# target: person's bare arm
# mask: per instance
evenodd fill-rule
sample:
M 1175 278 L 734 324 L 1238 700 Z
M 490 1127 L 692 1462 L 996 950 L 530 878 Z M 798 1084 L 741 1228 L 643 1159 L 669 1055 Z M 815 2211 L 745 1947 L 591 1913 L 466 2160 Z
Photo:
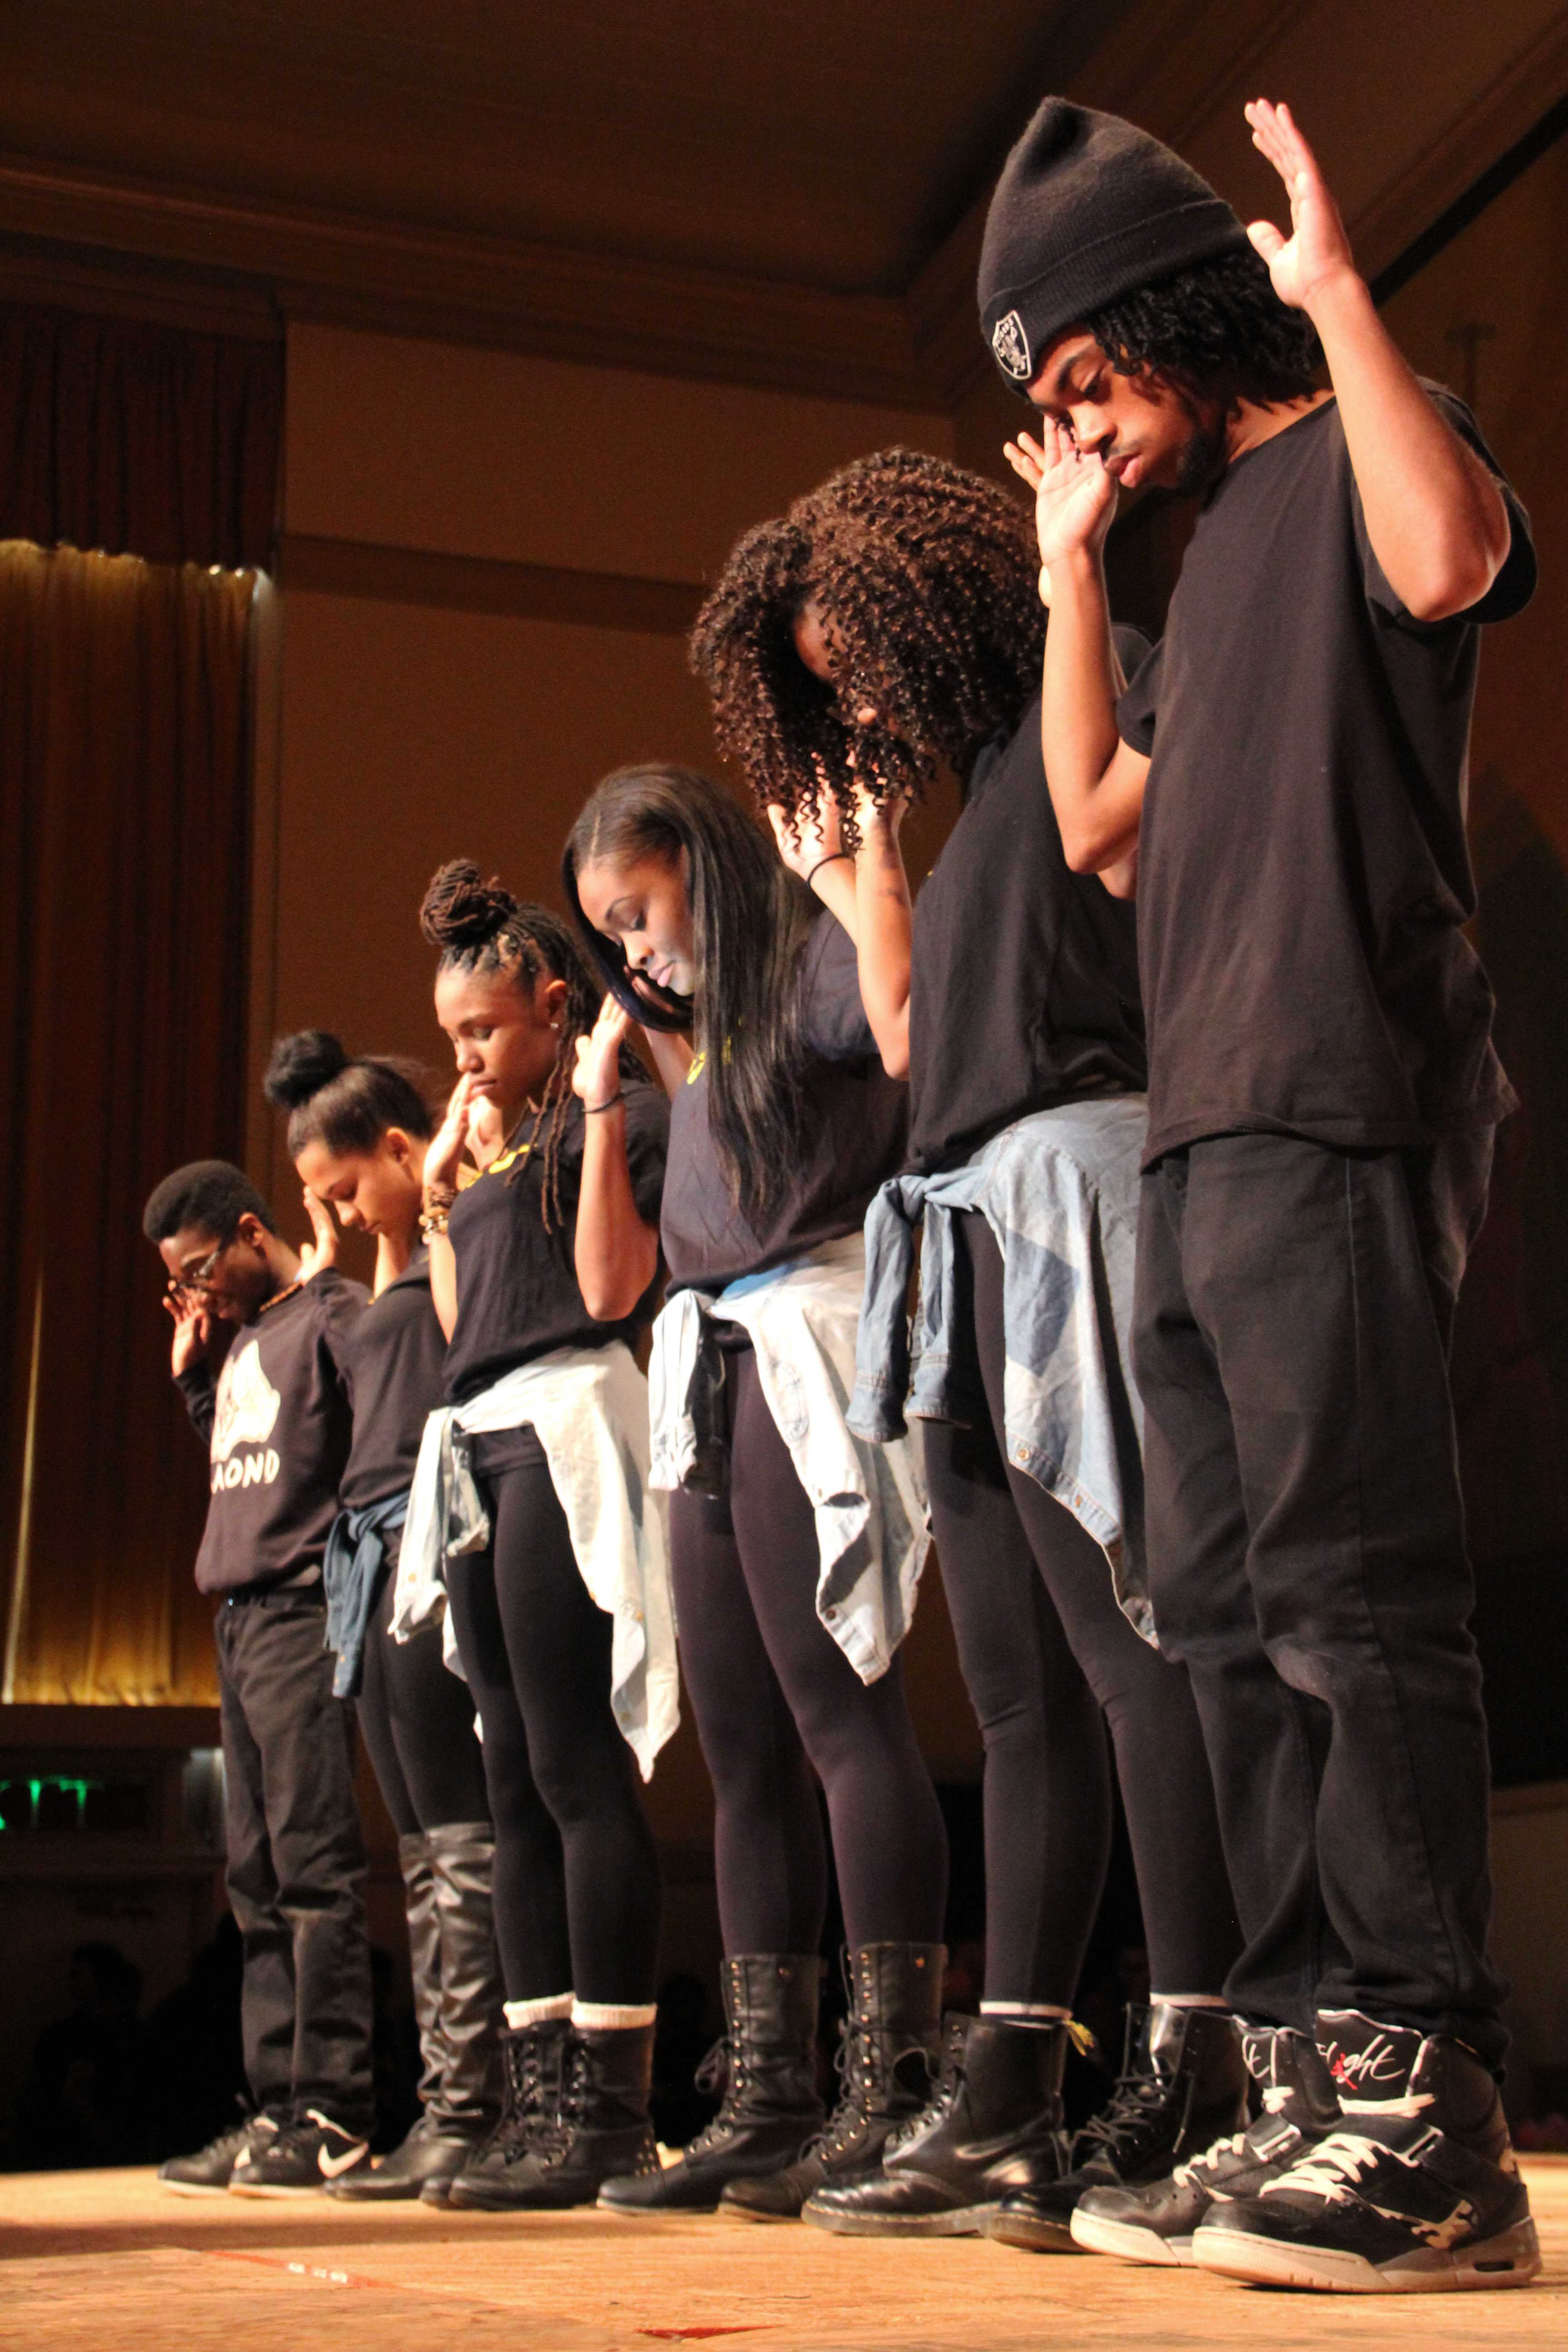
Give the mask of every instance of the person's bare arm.
M 903 797 L 879 804 L 863 793 L 858 795 L 857 820 L 860 841 L 854 863 L 857 907 L 855 931 L 861 1001 L 887 1074 L 899 1079 L 909 1074 L 912 906 L 899 833 L 909 803 Z
M 1268 265 L 1279 299 L 1306 312 L 1319 333 L 1336 395 L 1371 544 L 1389 584 L 1414 618 L 1434 623 L 1466 610 L 1486 594 L 1506 561 L 1511 538 L 1507 505 L 1491 473 L 1436 410 L 1379 319 L 1369 289 L 1357 271 L 1337 205 L 1288 107 L 1258 100 L 1244 110 L 1257 147 L 1279 173 L 1290 201 L 1291 236 L 1265 220 L 1249 225 L 1248 236 Z
M 1042 565 L 1049 576 L 1050 621 L 1045 642 L 1041 729 L 1044 765 L 1068 865 L 1074 871 L 1113 875 L 1108 888 L 1131 879 L 1127 863 L 1136 847 L 1149 761 L 1120 739 L 1115 705 L 1123 682 L 1114 646 L 1103 567 L 1103 542 L 1115 511 L 1117 485 L 1097 453 L 1079 451 L 1067 427 L 1042 417 L 1037 440 L 1024 433 L 1005 448 L 1010 465 L 1036 494 L 1036 520 Z
M 470 1080 L 464 1076 L 454 1090 L 444 1119 L 427 1150 L 423 1178 L 424 1207 L 426 1213 L 449 1212 L 457 1197 L 458 1171 L 468 1133 L 473 1096 Z M 458 1305 L 455 1255 L 447 1234 L 431 1230 L 426 1234 L 429 1263 L 432 1301 L 444 1334 L 449 1341 L 457 1325 Z
M 585 1307 L 595 1320 L 617 1321 L 628 1316 L 652 1282 L 658 1267 L 658 1234 L 640 1215 L 632 1189 L 619 1055 L 632 1025 L 630 1017 L 613 997 L 606 996 L 592 1034 L 578 1041 L 574 1087 L 586 1114 L 583 1172 L 575 1224 L 574 1267 Z
M 793 832 L 790 819 L 779 806 L 769 805 L 767 813 L 782 862 L 808 886 L 853 939 L 856 934 L 857 885 L 854 858 L 844 847 L 837 806 L 825 778 L 817 803 L 795 813 Z

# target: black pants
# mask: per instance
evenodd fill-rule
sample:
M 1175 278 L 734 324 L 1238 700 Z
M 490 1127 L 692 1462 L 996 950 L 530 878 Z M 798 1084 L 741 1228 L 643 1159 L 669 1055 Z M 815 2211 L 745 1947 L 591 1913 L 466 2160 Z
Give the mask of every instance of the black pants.
M 381 1591 L 364 1649 L 358 1718 L 384 1801 L 400 1837 L 457 1822 L 480 1822 L 489 1818 L 481 1748 L 474 1731 L 475 1700 L 465 1682 L 444 1665 L 440 1629 L 422 1630 L 406 1643 L 395 1642 L 391 1631 L 398 1540 L 396 1530 L 389 1538 Z
M 507 1999 L 517 2001 L 574 1992 L 582 2001 L 640 2006 L 655 1997 L 662 1888 L 656 1849 L 637 1794 L 635 1762 L 611 1712 L 612 1622 L 587 1592 L 542 1448 L 531 1428 L 476 1438 L 473 1465 L 492 1518 L 490 1549 L 448 1561 L 447 1582 L 458 1647 L 483 1729 L 483 1760 L 496 1838 L 492 1904 Z
M 1229 1986 L 1236 2007 L 1251 2019 L 1310 2029 L 1317 2008 L 1359 2007 L 1381 2021 L 1457 2034 L 1495 2062 L 1506 2042 L 1495 2011 L 1501 1990 L 1487 1961 L 1489 1764 L 1447 1365 L 1447 1324 L 1465 1249 L 1483 1210 L 1490 1136 L 1459 1139 L 1438 1163 L 1251 1132 L 1214 1138 L 1165 1156 L 1146 1177 L 1139 1241 L 1136 1365 L 1147 1414 L 1148 1527 L 1161 1634 L 1188 1666 L 1203 1721 L 1247 1945 Z
M 826 1859 L 813 1769 L 825 1792 L 846 1928 L 851 1947 L 880 1941 L 939 1942 L 942 1932 L 948 1863 L 944 1822 L 910 1720 L 898 1659 L 879 1680 L 866 1686 L 816 1615 L 818 1549 L 812 1507 L 764 1399 L 750 1347 L 725 1355 L 731 1482 L 722 1498 L 678 1492 L 671 1498 L 672 1567 L 683 1675 L 716 1796 L 715 1858 L 721 1933 L 727 1953 L 817 1951 L 826 1909 Z
M 984 1805 L 987 1901 L 986 1999 L 1070 2006 L 1104 1885 L 1113 1822 L 1108 1725 L 1136 1864 L 1153 1989 L 1163 1993 L 1218 1993 L 1239 1943 L 1200 1724 L 1185 1672 L 1142 1642 L 1116 1603 L 1106 1554 L 1064 1507 L 1005 1458 L 1004 1260 L 982 1214 L 956 1217 L 955 1236 L 971 1277 L 977 1349 L 991 1419 L 984 1428 L 925 1423 L 925 1461 L 938 1551 L 963 1670 L 985 1744 Z
M 353 1789 L 352 1706 L 331 1697 L 333 1659 L 323 1646 L 324 1610 L 318 1591 L 220 1602 L 215 1618 L 226 1781 L 228 1895 L 243 1941 L 242 2034 L 247 2074 L 256 2106 L 279 2116 L 314 2107 L 352 2130 L 367 2131 L 374 2122 L 371 1972 L 363 1893 L 365 1862 Z

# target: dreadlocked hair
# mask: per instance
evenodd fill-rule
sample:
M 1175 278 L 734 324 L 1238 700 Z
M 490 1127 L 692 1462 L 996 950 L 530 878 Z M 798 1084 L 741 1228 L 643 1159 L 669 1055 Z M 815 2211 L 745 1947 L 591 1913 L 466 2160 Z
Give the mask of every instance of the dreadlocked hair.
M 1089 314 L 1084 322 L 1120 375 L 1149 375 L 1191 395 L 1268 405 L 1295 400 L 1311 392 L 1322 353 L 1316 331 L 1305 313 L 1285 305 L 1275 293 L 1267 266 L 1256 250 L 1231 251 L 1126 295 Z
M 392 1056 L 351 1058 L 334 1034 L 308 1029 L 276 1040 L 262 1086 L 268 1100 L 289 1112 L 287 1142 L 291 1160 L 315 1141 L 335 1155 L 373 1152 L 389 1129 L 398 1128 L 419 1140 L 428 1140 L 435 1132 L 436 1120 L 418 1082 L 422 1074 L 416 1064 Z
M 711 697 L 719 748 L 742 771 L 761 805 L 776 804 L 796 821 L 827 786 L 837 803 L 847 840 L 855 843 L 854 782 L 868 780 L 879 801 L 924 790 L 943 761 L 963 774 L 986 740 L 1015 724 L 1037 687 L 1046 618 L 1037 595 L 1038 558 L 1029 510 L 994 482 L 932 455 L 895 446 L 849 464 L 776 519 L 755 527 L 737 543 L 691 631 L 690 660 Z M 831 686 L 808 671 L 795 646 L 795 623 L 808 604 L 820 620 L 836 671 Z
M 758 825 L 731 796 L 702 775 L 677 766 L 646 765 L 619 770 L 600 782 L 568 836 L 563 866 L 574 902 L 578 876 L 595 862 L 623 869 L 647 858 L 685 873 L 691 911 L 697 985 L 693 1003 L 693 1043 L 706 1059 L 710 1130 L 731 1197 L 754 1231 L 763 1234 L 773 1222 L 805 1155 L 801 1077 L 805 1056 L 801 1033 L 802 952 L 817 912 L 810 893 L 784 866 Z M 606 982 L 624 1003 L 631 980 L 619 944 L 591 929 L 585 935 Z
M 558 1167 L 571 1101 L 576 1043 L 593 1029 L 603 996 L 575 939 L 561 918 L 542 905 L 518 901 L 493 876 L 487 883 L 472 860 L 457 859 L 441 866 L 427 888 L 418 915 L 422 935 L 439 950 L 438 970 L 500 971 L 523 992 L 531 993 L 542 975 L 564 982 L 567 990 L 555 1058 L 541 1097 L 528 1141 L 528 1156 L 533 1157 L 543 1132 L 542 1213 L 547 1233 L 563 1225 Z M 510 1186 L 525 1162 L 521 1153 L 504 1179 Z

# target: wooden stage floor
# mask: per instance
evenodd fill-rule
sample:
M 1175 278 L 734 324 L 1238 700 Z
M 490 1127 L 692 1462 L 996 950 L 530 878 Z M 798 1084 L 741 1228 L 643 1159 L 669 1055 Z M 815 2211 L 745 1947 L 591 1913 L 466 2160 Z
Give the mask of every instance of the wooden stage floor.
M 708 2219 L 626 2221 L 594 2211 L 553 2217 L 473 2217 L 423 2208 L 174 2197 L 142 2170 L 0 2177 L 0 2346 L 24 2352 L 648 2352 L 652 2345 L 735 2341 L 736 2352 L 1076 2352 L 1081 2347 L 1135 2347 L 1145 2352 L 1214 2352 L 1250 2343 L 1266 2352 L 1320 2352 L 1326 2347 L 1568 2346 L 1568 2157 L 1526 2165 L 1547 2263 L 1541 2282 L 1525 2292 L 1394 2298 L 1263 2294 L 1194 2273 L 1139 2269 L 1098 2258 L 1033 2257 L 980 2240 L 896 2243 L 838 2240 L 801 2225 L 761 2226 Z

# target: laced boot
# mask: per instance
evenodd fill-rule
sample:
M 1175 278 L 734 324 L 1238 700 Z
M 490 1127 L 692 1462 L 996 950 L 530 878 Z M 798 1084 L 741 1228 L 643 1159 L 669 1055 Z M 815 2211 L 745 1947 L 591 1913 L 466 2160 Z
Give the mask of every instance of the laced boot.
M 711 2211 L 730 2181 L 777 2170 L 795 2161 L 825 2120 L 816 2084 L 815 2052 L 823 1962 L 816 1955 L 737 1955 L 725 1960 L 722 1987 L 728 2035 L 706 2057 L 697 2077 L 700 2089 L 723 2088 L 720 2111 L 671 2166 L 608 2179 L 597 2197 L 600 2207 L 625 2213 L 660 2210 Z
M 938 2067 L 942 1990 L 946 1955 L 941 1945 L 886 1943 L 856 1948 L 849 1958 L 850 2011 L 846 2020 L 837 2060 L 841 2092 L 831 2118 L 796 2160 L 766 2176 L 731 2181 L 721 2197 L 720 2210 L 763 2221 L 797 2219 L 807 2199 L 820 2189 L 878 2170 L 892 2132 L 921 2115 L 930 2100 Z
M 1526 2189 L 1518 2173 L 1495 2078 L 1478 2056 L 1458 2041 L 1379 2022 L 1356 2011 L 1321 2015 L 1319 2042 L 1339 2093 L 1342 2120 L 1258 2188 L 1209 2210 L 1193 2240 L 1193 2258 L 1201 2266 L 1249 2283 L 1369 2294 L 1524 2286 L 1541 2269 L 1540 2251 Z
M 509 2210 L 556 2210 L 594 2203 L 607 2179 L 656 2175 L 660 2166 L 649 2114 L 655 2025 L 651 2020 L 645 2025 L 606 2028 L 572 2026 L 567 2044 L 556 2120 L 540 2131 L 513 2170 L 506 2201 Z
M 978 2235 L 1004 2196 L 1059 2179 L 1068 2156 L 1060 2089 L 1069 2037 L 1066 2021 L 1036 2021 L 982 2015 L 947 2020 L 942 2078 L 927 2108 L 889 2140 L 880 2173 L 816 2190 L 803 2209 L 806 2221 L 841 2234 Z
M 413 1985 L 423 2064 L 418 2092 L 422 2114 L 397 2148 L 380 2166 L 352 2171 L 334 2186 L 334 2195 L 347 2201 L 446 2200 L 447 2186 L 494 2130 L 500 2103 L 499 2032 L 501 1991 L 492 1931 L 489 1893 L 494 1833 L 488 1823 L 454 1823 L 399 1838 L 399 1856 L 405 1881 Z
M 500 2032 L 500 2052 L 504 2073 L 502 2113 L 495 2128 L 454 2176 L 421 2189 L 421 2201 L 503 2211 L 532 2200 L 517 2193 L 526 2160 L 537 2142 L 557 2130 L 570 2030 L 566 2018 L 555 2018 Z
M 1077 2134 L 1064 2177 L 1030 2185 L 1006 2197 L 987 2226 L 988 2235 L 1033 2252 L 1076 2252 L 1071 2231 L 1072 2211 L 1089 2189 L 1142 2186 L 1167 2177 L 1175 2166 L 1247 2125 L 1248 2076 L 1237 2026 L 1227 2012 L 1161 2004 L 1127 2010 L 1122 2067 L 1110 2102 Z
M 1242 2052 L 1248 2071 L 1261 2090 L 1262 2113 L 1247 2129 L 1218 2138 L 1206 2151 L 1179 2163 L 1167 2179 L 1144 2186 L 1099 2187 L 1084 2191 L 1071 2216 L 1073 2242 L 1083 2249 L 1147 2263 L 1184 2266 L 1194 2261 L 1194 2234 L 1211 2210 L 1233 2200 L 1256 2196 L 1265 2182 L 1285 2169 L 1302 2151 L 1325 2137 L 1341 2118 L 1334 2084 L 1312 2039 L 1290 2029 L 1244 2029 Z

